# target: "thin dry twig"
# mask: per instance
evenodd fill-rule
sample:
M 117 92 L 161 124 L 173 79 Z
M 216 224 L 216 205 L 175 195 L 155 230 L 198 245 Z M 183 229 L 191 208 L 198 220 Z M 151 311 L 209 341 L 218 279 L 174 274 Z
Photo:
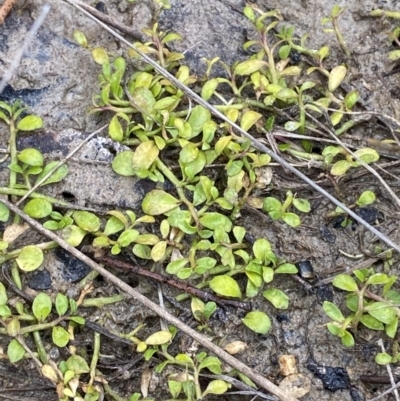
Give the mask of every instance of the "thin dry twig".
M 366 228 L 388 245 L 400 252 L 400 245 L 396 244 L 392 240 L 365 221 L 341 202 L 298 170 L 293 167 L 281 157 L 273 152 L 259 141 L 238 125 L 230 120 L 222 113 L 203 99 L 174 76 L 167 71 L 156 62 L 142 52 L 113 30 L 76 4 L 75 0 L 63 0 L 77 8 L 83 13 L 100 25 L 123 43 L 130 47 L 140 55 L 142 59 L 152 66 L 157 71 L 185 93 L 189 97 L 207 109 L 218 118 L 228 123 L 238 132 L 251 141 L 252 145 L 257 149 L 267 154 L 273 159 L 279 163 L 285 168 L 300 178 L 314 189 L 319 192 L 337 206 L 344 210 L 347 214 Z
M 368 400 L 369 401 L 378 401 L 383 398 L 387 395 L 391 393 L 395 390 L 399 388 L 400 386 L 400 381 L 393 386 L 389 389 L 382 393 L 378 396 L 372 399 Z
M 204 336 L 188 326 L 180 320 L 153 302 L 105 269 L 99 264 L 95 262 L 84 254 L 70 245 L 64 240 L 54 233 L 46 229 L 39 223 L 27 215 L 9 201 L 1 200 L 10 210 L 18 215 L 34 228 L 42 234 L 55 241 L 63 248 L 80 260 L 101 274 L 107 281 L 112 283 L 124 291 L 133 298 L 156 313 L 164 319 L 192 338 L 213 353 L 222 360 L 247 376 L 256 384 L 265 390 L 275 395 L 283 401 L 297 401 L 297 399 L 287 394 L 273 383 L 261 375 L 255 372 L 248 366 L 214 344 Z
M 399 401 L 399 394 L 397 388 L 394 388 L 396 384 L 394 378 L 390 364 L 388 364 L 386 365 L 387 369 L 391 384 L 393 388 L 393 392 L 397 401 Z M 377 343 L 381 348 L 382 352 L 385 353 L 386 351 L 382 339 L 378 339 Z
M 7 71 L 3 77 L 0 83 L 0 94 L 2 92 L 14 73 L 21 61 L 23 55 L 36 34 L 38 30 L 43 23 L 47 15 L 50 10 L 50 5 L 45 5 L 42 10 L 39 16 L 35 21 L 30 29 L 26 35 L 24 41 L 22 45 L 16 53 Z M 0 16 L 0 24 L 1 22 L 1 13 Z M 6 5 L 4 3 L 3 7 Z
M 367 164 L 360 158 L 352 152 L 346 144 L 340 139 L 336 135 L 332 130 L 325 126 L 314 117 L 310 114 L 306 112 L 307 116 L 310 118 L 323 129 L 331 135 L 331 137 L 335 139 L 337 143 L 357 160 L 361 165 L 375 176 L 385 188 L 391 196 L 400 209 L 400 200 L 392 189 L 380 175 L 377 171 Z
M 67 162 L 75 153 L 91 139 L 105 129 L 108 125 L 109 124 L 107 124 L 95 131 L 86 138 L 62 160 L 53 168 L 38 182 L 15 204 L 18 206 L 26 199 L 27 199 L 32 192 L 33 192 L 44 182 L 61 166 Z
M 140 41 L 141 37 L 136 30 L 125 25 L 120 22 L 114 18 L 109 16 L 86 4 L 79 0 L 75 0 L 76 4 L 80 6 L 88 12 L 103 22 L 111 26 L 128 35 L 134 39 Z
M 250 302 L 240 301 L 226 298 L 222 298 L 207 291 L 191 286 L 184 281 L 178 280 L 150 271 L 139 266 L 136 266 L 126 262 L 103 255 L 100 250 L 97 256 L 97 250 L 95 250 L 93 259 L 99 263 L 125 270 L 141 276 L 146 277 L 159 283 L 165 284 L 178 289 L 186 293 L 201 299 L 206 302 L 212 301 L 222 307 L 231 306 L 251 312 L 252 306 Z

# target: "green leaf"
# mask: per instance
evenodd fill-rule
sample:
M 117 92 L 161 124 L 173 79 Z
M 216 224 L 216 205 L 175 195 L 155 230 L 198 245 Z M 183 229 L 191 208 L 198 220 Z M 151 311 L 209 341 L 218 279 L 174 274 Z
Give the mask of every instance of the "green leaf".
M 23 346 L 16 339 L 12 339 L 9 344 L 8 346 L 7 353 L 8 358 L 11 363 L 15 363 L 22 359 L 23 358 L 25 354 L 25 350 Z
M 267 290 L 263 292 L 263 296 L 273 304 L 275 308 L 282 309 L 287 309 L 289 305 L 289 299 L 285 293 L 280 290 L 276 288 L 268 288 Z
M 306 213 L 310 212 L 311 208 L 311 206 L 308 200 L 300 198 L 294 198 L 293 201 L 293 206 L 300 211 Z
M 346 347 L 353 347 L 355 343 L 354 339 L 351 333 L 346 330 L 345 329 L 344 334 L 341 338 L 341 340 L 342 344 Z
M 177 207 L 180 203 L 180 201 L 171 195 L 162 190 L 156 190 L 151 191 L 146 194 L 143 200 L 142 204 L 142 208 L 143 212 L 149 215 L 153 216 L 162 214 L 170 211 Z
M 216 276 L 211 279 L 209 286 L 213 291 L 219 295 L 229 297 L 241 298 L 242 294 L 239 286 L 235 280 L 231 277 L 226 275 L 219 275 L 221 276 Z
M 332 92 L 336 90 L 340 85 L 345 77 L 347 73 L 347 69 L 344 65 L 340 65 L 333 68 L 329 75 L 328 82 L 328 87 L 330 92 Z
M 136 240 L 140 234 L 139 231 L 133 229 L 129 229 L 122 232 L 117 241 L 120 246 L 122 247 L 126 247 Z
M 283 213 L 282 216 L 282 220 L 287 224 L 292 227 L 298 227 L 301 223 L 299 216 L 293 213 Z
M 369 305 L 366 309 L 371 316 L 375 318 L 381 322 L 385 324 L 390 324 L 396 317 L 396 309 L 395 307 L 389 306 L 385 303 L 383 302 L 374 302 L 373 304 Z
M 51 311 L 52 307 L 52 302 L 50 296 L 45 293 L 39 293 L 35 298 L 32 304 L 32 311 L 37 320 L 42 321 L 43 321 L 47 318 Z
M 379 160 L 379 155 L 375 149 L 367 148 L 361 148 L 354 152 L 355 156 L 356 156 L 361 159 L 364 163 L 369 164 L 375 162 Z
M 370 329 L 375 330 L 384 330 L 384 326 L 381 322 L 369 315 L 365 314 L 360 317 L 360 322 L 365 326 Z
M 212 356 L 208 356 L 208 357 L 202 359 L 202 360 L 198 368 L 199 371 L 205 368 L 206 368 L 215 374 L 221 374 L 221 361 L 216 357 Z
M 59 316 L 62 316 L 67 312 L 69 304 L 68 299 L 64 294 L 60 293 L 58 293 L 56 297 L 55 304 L 56 310 Z
M 75 221 L 76 224 L 82 229 L 89 232 L 95 232 L 99 230 L 100 228 L 100 219 L 93 213 L 85 211 L 78 211 L 73 213 L 73 217 Z
M 151 256 L 152 260 L 156 262 L 161 261 L 164 257 L 166 252 L 167 246 L 167 241 L 159 241 L 158 243 L 154 245 L 151 251 Z
M 328 301 L 324 301 L 323 306 L 324 311 L 328 316 L 330 318 L 335 321 L 340 322 L 344 322 L 345 319 L 342 313 L 338 307 L 334 304 L 333 303 Z
M 364 206 L 372 204 L 376 199 L 374 192 L 367 190 L 362 193 L 356 202 L 357 205 L 360 206 Z
M 202 131 L 205 124 L 207 122 L 211 119 L 211 113 L 206 109 L 202 106 L 198 106 L 200 105 L 194 107 L 188 121 L 191 127 L 191 133 L 190 138 L 186 138 L 186 139 L 190 139 L 198 135 Z
M 72 371 L 77 375 L 88 373 L 90 369 L 87 363 L 81 356 L 77 355 L 72 355 L 74 356 L 69 357 L 66 362 L 67 369 Z
M 30 166 L 42 166 L 44 163 L 43 154 L 42 156 L 41 152 L 36 149 L 32 148 L 27 148 L 18 153 L 17 158 L 22 162 Z
M 75 247 L 81 244 L 81 243 L 87 232 L 81 228 L 75 225 L 70 225 L 62 230 L 59 235 L 72 246 Z
M 261 114 L 256 112 L 252 110 L 249 110 L 244 113 L 241 119 L 240 124 L 241 128 L 245 131 L 247 131 L 255 124 L 259 121 L 262 116 Z
M 25 131 L 32 131 L 43 127 L 43 123 L 42 119 L 38 116 L 32 115 L 25 117 L 21 120 L 19 122 L 17 126 L 18 130 Z
M 119 120 L 117 115 L 114 115 L 111 120 L 109 124 L 109 135 L 111 139 L 117 142 L 121 142 L 123 139 L 124 135 L 123 128 Z
M 24 212 L 31 217 L 38 219 L 43 218 L 49 216 L 52 212 L 52 204 L 48 201 L 46 199 L 42 199 L 38 198 L 39 199 L 33 199 L 28 202 L 23 209 Z
M 19 268 L 23 271 L 28 272 L 36 270 L 42 263 L 44 258 L 43 255 L 43 251 L 38 247 L 34 245 L 29 245 L 22 248 L 16 260 Z
M 275 271 L 276 274 L 297 274 L 298 270 L 296 266 L 290 263 L 284 263 L 280 265 L 279 266 Z
M 4 204 L 0 202 L 0 222 L 7 222 L 9 218 L 10 212 L 7 206 Z
M 242 321 L 245 325 L 253 331 L 257 333 L 263 334 L 267 334 L 267 333 L 271 327 L 271 323 L 270 319 L 264 312 L 258 311 L 253 311 L 248 313 Z
M 351 167 L 351 164 L 346 160 L 341 160 L 333 164 L 330 172 L 331 172 L 332 175 L 337 176 L 345 174 Z
M 143 259 L 150 260 L 151 258 L 151 250 L 149 246 L 147 245 L 139 244 L 135 244 L 135 245 L 132 250 L 133 253 L 138 257 Z
M 389 278 L 386 274 L 380 273 L 376 273 L 369 277 L 366 284 L 371 285 L 375 285 L 384 284 L 388 283 L 390 279 Z
M 182 258 L 184 259 L 179 259 L 169 263 L 166 268 L 166 272 L 169 274 L 176 275 L 178 271 L 184 268 L 189 262 L 190 261 L 186 258 Z
M 124 229 L 125 225 L 123 221 L 119 218 L 115 216 L 111 216 L 107 221 L 104 231 L 104 235 L 108 236 L 116 233 Z
M 204 213 L 200 218 L 199 220 L 201 224 L 205 227 L 209 229 L 214 230 L 218 227 L 222 227 L 222 229 L 226 232 L 230 232 L 232 228 L 232 223 L 230 219 L 226 216 L 216 212 L 207 212 L 209 213 Z
M 148 170 L 152 165 L 157 158 L 159 154 L 159 149 L 153 141 L 149 140 L 141 143 L 135 150 L 133 155 L 132 168 L 138 168 Z
M 52 332 L 52 340 L 55 345 L 59 347 L 63 347 L 67 345 L 70 339 L 70 334 L 63 328 L 59 326 L 54 326 Z
M 387 325 L 386 324 L 385 331 L 387 336 L 393 339 L 396 335 L 397 334 L 398 324 L 399 318 L 397 317 L 394 319 L 393 319 L 391 323 Z
M 249 75 L 261 69 L 262 67 L 267 65 L 267 62 L 263 61 L 264 60 L 250 59 L 252 60 L 247 60 L 236 65 L 235 70 L 234 69 L 235 74 L 240 75 Z
M 133 167 L 133 157 L 134 153 L 132 151 L 129 150 L 118 153 L 113 160 L 112 165 L 112 167 L 113 171 L 120 175 L 125 176 L 133 176 L 135 175 L 135 171 Z
M 51 176 L 44 181 L 41 185 L 42 186 L 52 183 L 56 183 L 61 181 L 68 173 L 68 168 L 66 165 L 62 165 L 53 172 Z M 45 176 L 54 168 L 60 163 L 58 161 L 54 161 L 47 164 L 46 165 L 36 179 L 36 183 L 38 183 Z
M 338 274 L 334 279 L 332 284 L 336 287 L 345 291 L 353 292 L 358 290 L 358 286 L 354 280 L 350 275 L 346 274 Z
M 380 365 L 386 365 L 391 363 L 392 361 L 392 356 L 386 353 L 378 353 L 375 357 L 375 362 Z
M 109 63 L 109 60 L 108 55 L 105 49 L 101 48 L 96 48 L 92 50 L 92 56 L 95 62 L 101 65 L 106 64 L 104 63 Z
M 74 39 L 79 46 L 86 48 L 88 44 L 87 45 L 87 41 L 86 37 L 82 31 L 78 30 L 74 30 L 73 35 Z
M 213 78 L 209 80 L 203 85 L 201 92 L 201 96 L 204 100 L 208 101 L 214 93 L 219 83 L 219 82 L 218 78 Z
M 232 386 L 226 382 L 222 380 L 212 380 L 208 385 L 205 391 L 203 392 L 202 397 L 204 397 L 209 394 L 216 394 L 218 395 L 223 394 Z
M 280 211 L 281 211 L 282 207 L 282 203 L 277 199 L 272 197 L 268 197 L 264 199 L 263 204 L 263 210 L 264 210 L 269 213 L 271 212 Z
M 148 345 L 160 345 L 168 343 L 172 338 L 172 334 L 168 331 L 161 331 L 154 333 L 148 337 L 144 342 Z
M 7 302 L 8 298 L 6 289 L 3 283 L 1 281 L 0 283 L 0 305 L 5 305 Z
M 1 304 L 0 305 L 0 316 L 4 319 L 6 319 L 13 315 L 10 309 L 7 305 Z

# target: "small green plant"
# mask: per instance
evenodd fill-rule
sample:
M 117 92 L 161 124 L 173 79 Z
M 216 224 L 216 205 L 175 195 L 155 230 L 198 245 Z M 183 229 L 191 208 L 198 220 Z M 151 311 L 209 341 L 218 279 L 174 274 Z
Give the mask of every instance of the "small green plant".
M 372 330 L 384 331 L 390 338 L 394 338 L 397 332 L 400 310 L 398 306 L 400 303 L 400 293 L 392 289 L 393 284 L 397 281 L 397 276 L 392 276 L 382 273 L 375 273 L 373 268 L 354 271 L 355 280 L 350 274 L 340 274 L 334 278 L 333 285 L 337 288 L 347 292 L 346 301 L 346 305 L 352 313 L 349 316 L 345 317 L 337 306 L 328 301 L 324 302 L 323 307 L 325 312 L 333 322 L 327 323 L 327 328 L 332 334 L 341 338 L 342 344 L 348 347 L 354 346 L 354 338 L 351 332 L 356 333 L 359 323 Z
M 385 16 L 389 18 L 400 19 L 400 12 L 387 10 L 376 9 L 372 11 L 371 11 L 370 15 L 376 17 L 380 17 Z M 393 42 L 397 43 L 398 46 L 400 46 L 400 27 L 396 27 L 391 31 L 389 35 L 389 39 Z M 393 61 L 400 59 L 400 50 L 393 50 L 388 53 L 388 58 Z
M 331 24 L 333 28 L 328 28 L 323 31 L 326 32 L 334 32 L 340 45 L 342 49 L 345 53 L 347 57 L 350 57 L 351 53 L 348 47 L 339 27 L 339 18 L 346 8 L 347 7 L 342 7 L 335 5 L 332 9 L 330 16 L 326 17 L 322 20 L 322 24 L 325 25 L 329 23 Z
M 300 217 L 296 214 L 291 212 L 287 212 L 288 208 L 292 205 L 298 210 L 307 214 L 311 209 L 309 202 L 305 199 L 300 198 L 296 198 L 291 191 L 288 191 L 286 197 L 285 201 L 282 203 L 277 199 L 273 197 L 269 197 L 265 198 L 263 204 L 263 208 L 269 215 L 273 220 L 278 220 L 282 219 L 285 223 L 292 227 L 298 227 L 301 223 Z

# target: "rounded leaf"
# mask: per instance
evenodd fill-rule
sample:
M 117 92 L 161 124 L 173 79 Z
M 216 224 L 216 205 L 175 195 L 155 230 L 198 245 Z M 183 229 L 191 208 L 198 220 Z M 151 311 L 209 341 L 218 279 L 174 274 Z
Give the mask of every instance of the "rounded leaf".
M 156 190 L 151 191 L 147 193 L 143 200 L 142 204 L 142 208 L 143 212 L 149 215 L 153 216 L 162 214 L 170 211 L 175 208 L 180 204 L 179 200 L 174 197 L 166 192 L 162 190 Z
M 96 48 L 92 50 L 92 56 L 95 62 L 101 65 L 102 65 L 109 62 L 109 60 L 107 52 L 102 48 Z
M 148 337 L 144 342 L 148 345 L 160 345 L 168 343 L 172 338 L 172 334 L 168 331 L 161 331 L 154 333 Z
M 249 75 L 260 69 L 267 64 L 266 62 L 262 60 L 252 59 L 251 60 L 247 60 L 240 63 L 236 65 L 234 72 L 238 75 Z
M 121 142 L 123 139 L 124 134 L 122 125 L 121 124 L 118 119 L 118 115 L 114 115 L 111 120 L 109 124 L 109 135 L 111 139 L 117 142 Z
M 282 216 L 282 220 L 287 224 L 292 227 L 298 227 L 301 223 L 299 216 L 293 213 L 283 213 Z
M 72 356 L 67 359 L 66 364 L 67 369 L 73 371 L 75 374 L 80 375 L 78 374 L 88 373 L 90 369 L 87 363 L 81 356 L 77 355 Z
M 208 385 L 205 391 L 203 392 L 202 397 L 203 397 L 208 394 L 216 394 L 218 395 L 223 394 L 232 386 L 226 382 L 222 380 L 212 380 Z
M 338 274 L 334 279 L 332 284 L 336 287 L 345 291 L 353 292 L 358 290 L 358 287 L 355 281 L 350 275 L 346 274 Z
M 257 123 L 257 122 L 262 116 L 261 114 L 256 112 L 252 110 L 249 110 L 244 113 L 241 119 L 240 125 L 243 130 L 248 131 L 253 125 Z
M 347 70 L 345 66 L 344 65 L 340 65 L 333 68 L 329 75 L 328 82 L 328 87 L 330 92 L 332 92 L 336 90 L 342 82 L 345 76 L 346 76 Z
M 34 245 L 29 245 L 22 248 L 16 260 L 19 268 L 23 271 L 28 272 L 36 270 L 42 263 L 44 258 L 42 250 L 38 247 Z
M 35 298 L 32 304 L 32 311 L 34 315 L 39 321 L 43 321 L 47 318 L 51 311 L 52 307 L 52 302 L 50 296 L 45 293 L 39 293 Z
M 77 225 L 82 229 L 89 232 L 95 232 L 99 230 L 100 226 L 100 219 L 94 214 L 90 212 L 84 211 L 78 211 L 73 213 L 73 217 Z
M 209 286 L 213 291 L 219 295 L 229 297 L 241 298 L 242 294 L 240 288 L 238 284 L 232 277 L 225 275 L 221 275 L 219 276 L 215 276 L 210 282 Z
M 373 304 L 367 307 L 368 313 L 373 317 L 381 322 L 385 324 L 390 324 L 396 317 L 396 308 L 387 304 L 383 302 L 374 302 Z
M 151 257 L 153 261 L 157 262 L 161 260 L 164 256 L 166 251 L 167 245 L 167 241 L 161 241 L 156 244 L 153 247 L 151 251 Z
M 18 129 L 22 131 L 31 131 L 37 129 L 42 128 L 43 124 L 43 120 L 38 116 L 32 115 L 25 117 L 21 120 L 19 122 L 17 126 Z
M 67 345 L 70 339 L 70 334 L 63 328 L 59 326 L 54 326 L 52 332 L 52 340 L 55 345 L 59 347 L 63 347 Z
M 372 204 L 376 199 L 375 193 L 369 190 L 368 190 L 366 191 L 365 191 L 361 194 L 356 203 L 359 206 L 364 206 Z
M 253 311 L 248 313 L 244 319 L 242 319 L 242 322 L 249 328 L 256 333 L 265 334 L 268 332 L 271 326 L 271 322 L 269 317 L 263 312 L 259 311 Z
M 23 150 L 17 155 L 18 160 L 19 160 L 24 163 L 31 166 L 42 166 L 44 162 L 43 156 L 39 150 L 32 148 L 28 148 Z
M 87 41 L 86 37 L 82 31 L 78 30 L 74 30 L 73 35 L 74 39 L 79 46 L 87 48 Z
M 28 202 L 25 206 L 23 210 L 26 214 L 33 218 L 40 219 L 38 218 L 43 218 L 49 216 L 52 212 L 52 204 L 48 201 L 46 199 L 42 199 L 38 198 L 39 199 L 33 199 Z
M 375 357 L 375 362 L 380 365 L 386 365 L 392 362 L 392 358 L 389 354 L 385 353 L 378 353 Z
M 7 350 L 7 355 L 11 363 L 15 363 L 22 359 L 23 358 L 25 354 L 25 350 L 23 346 L 15 339 L 12 339 L 9 344 Z
M 63 294 L 62 293 L 58 293 L 56 297 L 55 306 L 56 306 L 56 310 L 59 316 L 60 316 L 64 315 L 67 312 L 69 304 L 68 298 Z
M 287 309 L 289 305 L 289 299 L 285 293 L 280 290 L 276 288 L 267 288 L 269 289 L 263 292 L 263 296 L 273 304 L 275 308 L 282 309 Z
M 323 306 L 323 308 L 326 314 L 333 320 L 338 322 L 342 322 L 344 321 L 344 317 L 339 308 L 331 302 L 327 301 L 324 301 Z
M 131 176 L 135 175 L 135 171 L 133 168 L 133 152 L 129 150 L 128 151 L 124 151 L 117 154 L 114 159 L 112 163 L 112 168 L 114 172 L 120 175 L 125 176 Z

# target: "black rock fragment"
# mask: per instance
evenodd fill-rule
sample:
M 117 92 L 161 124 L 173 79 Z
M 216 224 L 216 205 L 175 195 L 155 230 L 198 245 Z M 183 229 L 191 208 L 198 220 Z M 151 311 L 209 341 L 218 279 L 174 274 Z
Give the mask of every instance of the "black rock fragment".
M 339 390 L 346 389 L 350 387 L 350 378 L 347 372 L 344 368 L 338 367 L 333 367 L 321 365 L 317 365 L 315 361 L 310 358 L 307 362 L 307 368 L 318 378 L 323 382 L 324 388 L 332 392 Z
M 58 248 L 55 253 L 57 259 L 63 262 L 63 267 L 61 272 L 62 276 L 66 281 L 70 282 L 74 282 L 78 281 L 82 279 L 91 271 L 90 267 L 75 257 L 71 255 L 66 251 L 62 248 Z
M 33 273 L 29 281 L 28 286 L 33 289 L 36 290 L 46 290 L 51 288 L 52 281 L 49 272 L 46 270 L 40 270 L 42 271 L 37 271 Z

